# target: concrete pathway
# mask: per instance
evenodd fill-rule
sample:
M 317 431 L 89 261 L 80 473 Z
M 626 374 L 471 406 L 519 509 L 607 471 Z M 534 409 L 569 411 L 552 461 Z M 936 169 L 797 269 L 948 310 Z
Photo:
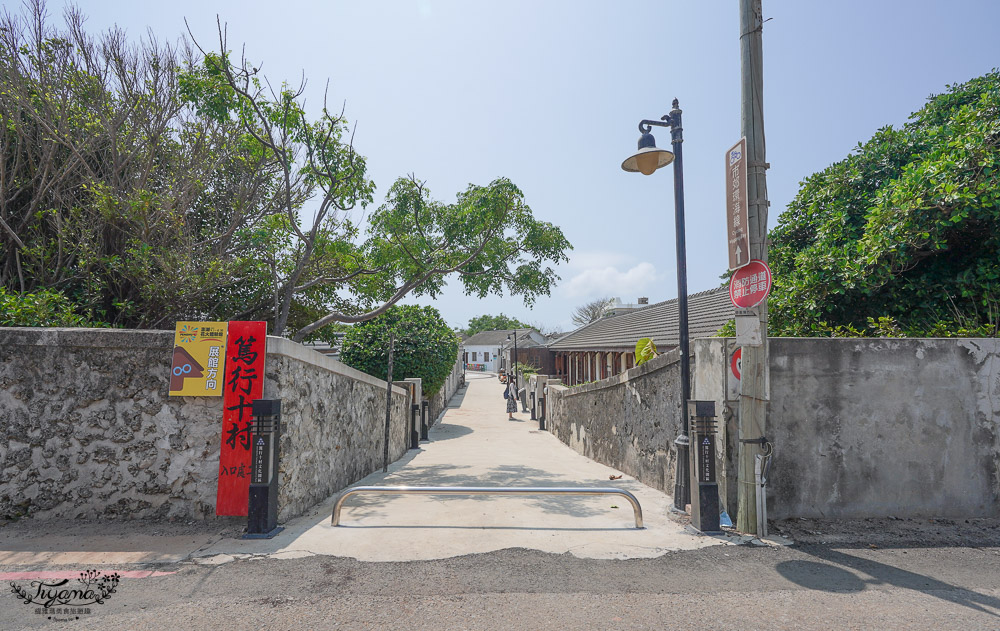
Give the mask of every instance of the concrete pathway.
M 217 564 L 243 558 L 293 558 L 316 555 L 350 557 L 363 561 L 403 561 L 440 559 L 516 547 L 600 559 L 651 558 L 676 550 L 687 550 L 725 543 L 745 543 L 750 537 L 700 535 L 667 516 L 673 499 L 627 476 L 611 481 L 608 476 L 621 474 L 573 451 L 547 432 L 540 432 L 528 413 L 515 413 L 515 421 L 507 421 L 502 384 L 490 373 L 469 373 L 468 387 L 453 398 L 440 423 L 430 430 L 430 440 L 389 466 L 388 474 L 374 473 L 354 485 L 616 487 L 633 493 L 642 505 L 645 529 L 635 529 L 632 509 L 626 498 L 614 496 L 357 496 L 346 501 L 338 528 L 330 525 L 334 497 L 285 525 L 285 530 L 271 540 L 239 540 L 235 522 L 172 524 L 137 522 L 15 522 L 0 529 L 0 570 L 44 569 L 62 565 L 96 566 L 173 563 L 193 559 L 196 563 Z
M 443 558 L 510 548 L 526 548 L 587 558 L 649 558 L 674 550 L 692 549 L 733 541 L 737 538 L 701 536 L 667 517 L 673 499 L 627 476 L 611 481 L 608 477 L 621 473 L 578 454 L 547 432 L 540 432 L 528 413 L 515 413 L 515 421 L 507 421 L 502 386 L 493 374 L 468 374 L 468 387 L 453 398 L 440 423 L 430 430 L 430 440 L 389 467 L 389 472 L 370 475 L 354 485 L 616 487 L 632 492 L 642 504 L 645 529 L 635 529 L 632 509 L 626 498 L 613 496 L 385 496 L 363 495 L 347 499 L 338 528 L 330 525 L 333 498 L 310 513 L 287 524 L 285 531 L 270 541 L 223 540 L 197 553 L 207 562 L 221 562 L 244 555 L 266 555 L 287 558 L 316 554 L 350 557 L 367 561 L 401 561 Z

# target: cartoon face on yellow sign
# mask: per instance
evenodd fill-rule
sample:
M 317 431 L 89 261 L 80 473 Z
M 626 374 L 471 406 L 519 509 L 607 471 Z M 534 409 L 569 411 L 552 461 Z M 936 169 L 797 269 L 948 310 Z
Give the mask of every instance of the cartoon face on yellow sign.
M 228 322 L 176 322 L 175 341 L 171 366 L 169 395 L 174 396 L 221 396 L 223 391 L 225 360 L 225 350 Z

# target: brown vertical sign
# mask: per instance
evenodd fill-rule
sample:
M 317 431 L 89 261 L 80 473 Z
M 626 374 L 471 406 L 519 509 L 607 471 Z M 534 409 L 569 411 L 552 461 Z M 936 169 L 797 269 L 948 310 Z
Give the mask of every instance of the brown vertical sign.
M 266 322 L 229 321 L 229 333 L 225 349 L 225 376 L 223 398 L 223 428 L 221 440 L 219 481 L 217 495 L 216 514 L 220 516 L 247 516 L 251 465 L 251 442 L 253 426 L 252 401 L 262 398 L 266 349 Z
M 726 199 L 727 233 L 729 260 L 729 269 L 734 270 L 747 265 L 751 259 L 749 250 L 747 180 L 746 138 L 744 137 L 726 152 Z

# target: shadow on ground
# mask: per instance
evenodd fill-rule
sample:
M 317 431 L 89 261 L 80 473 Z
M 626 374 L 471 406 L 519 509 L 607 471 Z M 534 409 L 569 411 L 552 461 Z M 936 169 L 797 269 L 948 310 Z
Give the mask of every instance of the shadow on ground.
M 586 487 L 599 485 L 591 480 L 578 480 L 554 475 L 543 470 L 527 466 L 501 465 L 492 468 L 484 474 L 470 475 L 463 474 L 462 470 L 470 467 L 450 465 L 431 465 L 427 466 L 411 466 L 395 472 L 391 479 L 391 485 L 412 486 L 427 486 L 432 479 L 434 486 L 493 486 Z M 597 508 L 575 496 L 519 496 L 518 499 L 530 502 L 548 513 L 581 516 L 596 516 L 606 514 L 608 506 L 616 506 L 623 510 L 631 511 L 631 507 L 624 498 L 606 498 L 607 506 Z M 361 495 L 348 498 L 343 508 L 356 520 L 379 514 L 387 515 L 386 506 L 397 496 L 379 495 Z M 493 495 L 470 495 L 466 496 L 434 496 L 434 501 L 445 502 L 466 501 L 489 502 L 498 500 Z M 627 490 L 632 481 L 617 481 L 616 486 Z M 405 517 L 400 517 L 392 524 L 397 527 L 406 526 Z
M 815 545 L 806 545 L 798 549 L 820 561 L 794 560 L 777 563 L 775 570 L 790 581 L 807 589 L 839 593 L 864 591 L 870 586 L 879 586 L 913 590 L 996 617 L 1000 619 L 1000 599 L 956 586 L 928 575 L 906 570 L 896 566 L 866 558 L 851 552 L 865 550 L 868 546 L 849 548 Z

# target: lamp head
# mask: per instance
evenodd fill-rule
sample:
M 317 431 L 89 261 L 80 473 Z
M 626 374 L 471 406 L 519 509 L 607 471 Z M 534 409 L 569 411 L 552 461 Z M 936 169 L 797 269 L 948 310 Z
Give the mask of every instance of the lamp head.
M 629 172 L 638 172 L 649 175 L 659 168 L 669 165 L 674 159 L 674 154 L 668 150 L 656 148 L 655 139 L 651 133 L 643 132 L 638 142 L 638 151 L 622 163 L 622 170 Z

